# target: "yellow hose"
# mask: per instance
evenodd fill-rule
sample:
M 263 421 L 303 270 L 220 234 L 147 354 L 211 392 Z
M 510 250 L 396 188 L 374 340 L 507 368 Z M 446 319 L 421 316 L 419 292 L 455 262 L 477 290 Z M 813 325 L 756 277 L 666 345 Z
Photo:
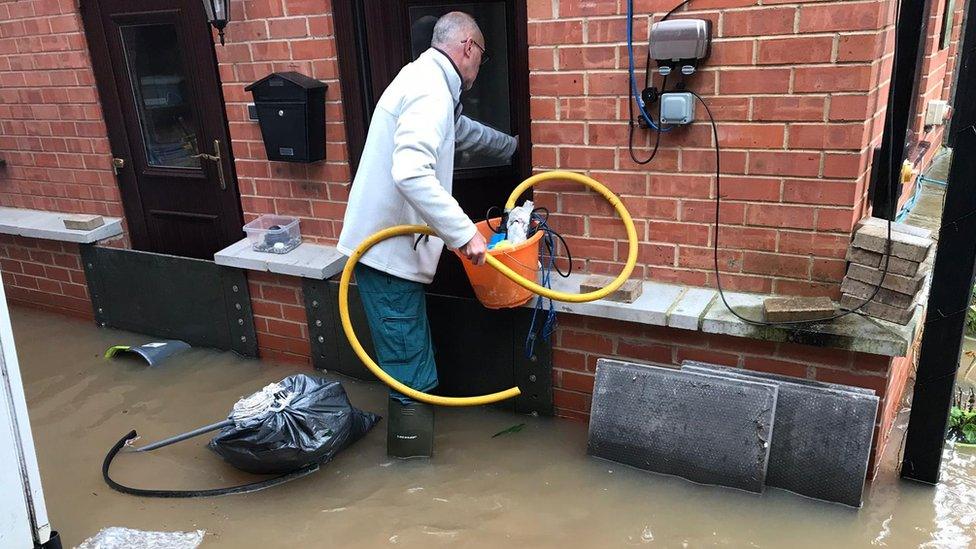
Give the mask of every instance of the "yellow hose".
M 437 236 L 430 227 L 416 225 L 401 225 L 379 231 L 369 237 L 354 250 L 342 271 L 339 288 L 339 309 L 342 327 L 354 351 L 367 368 L 389 387 L 415 400 L 433 405 L 450 406 L 473 406 L 490 404 L 518 396 L 522 392 L 516 387 L 486 395 L 466 397 L 448 397 L 432 395 L 410 388 L 389 375 L 369 356 L 356 336 L 350 319 L 348 298 L 349 286 L 354 268 L 360 259 L 371 247 L 384 240 L 397 236 L 420 234 Z M 526 190 L 542 182 L 554 179 L 569 180 L 581 183 L 601 195 L 613 206 L 625 225 L 629 244 L 627 261 L 621 273 L 607 287 L 583 294 L 574 294 L 551 290 L 521 276 L 490 255 L 486 255 L 486 263 L 499 271 L 514 282 L 538 295 L 559 301 L 578 303 L 594 301 L 605 297 L 617 289 L 628 279 L 636 264 L 638 249 L 638 239 L 632 218 L 618 197 L 602 184 L 587 176 L 573 172 L 561 171 L 552 171 L 538 174 L 525 180 L 512 191 L 505 206 L 506 210 L 514 208 L 517 200 Z

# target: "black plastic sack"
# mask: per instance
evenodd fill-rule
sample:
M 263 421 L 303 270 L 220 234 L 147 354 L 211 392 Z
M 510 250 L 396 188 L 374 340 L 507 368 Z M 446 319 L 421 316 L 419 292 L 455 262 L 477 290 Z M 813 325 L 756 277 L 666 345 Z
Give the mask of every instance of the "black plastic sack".
M 224 428 L 210 441 L 208 447 L 238 469 L 257 474 L 273 474 L 291 472 L 314 463 L 326 463 L 342 450 L 362 437 L 379 421 L 380 416 L 356 409 L 351 405 L 341 383 L 300 374 L 285 378 L 280 383 L 282 389 L 293 394 L 291 401 L 281 410 L 269 412 Z

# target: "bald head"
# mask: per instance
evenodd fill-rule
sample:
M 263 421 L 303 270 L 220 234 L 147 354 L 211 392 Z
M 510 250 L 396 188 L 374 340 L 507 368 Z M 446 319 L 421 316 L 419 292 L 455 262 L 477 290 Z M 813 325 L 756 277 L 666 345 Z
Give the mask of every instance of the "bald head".
M 454 11 L 441 16 L 434 25 L 431 46 L 441 51 L 453 61 L 461 76 L 464 89 L 470 89 L 478 75 L 480 66 L 486 55 L 484 36 L 474 18 L 464 12 Z
M 463 41 L 472 38 L 476 39 L 481 38 L 480 42 L 483 42 L 483 37 L 480 29 L 474 18 L 464 12 L 454 11 L 446 14 L 438 19 L 433 30 L 431 46 L 444 50 L 449 49 Z

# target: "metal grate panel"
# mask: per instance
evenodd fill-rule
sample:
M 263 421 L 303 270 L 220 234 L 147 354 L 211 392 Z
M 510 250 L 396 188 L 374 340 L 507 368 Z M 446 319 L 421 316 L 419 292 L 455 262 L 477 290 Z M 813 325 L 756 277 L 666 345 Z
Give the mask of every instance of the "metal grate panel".
M 588 450 L 590 454 L 654 472 L 679 476 L 695 482 L 727 486 L 760 493 L 765 483 L 777 397 L 775 385 L 605 359 L 599 359 L 597 368 L 590 422 Z

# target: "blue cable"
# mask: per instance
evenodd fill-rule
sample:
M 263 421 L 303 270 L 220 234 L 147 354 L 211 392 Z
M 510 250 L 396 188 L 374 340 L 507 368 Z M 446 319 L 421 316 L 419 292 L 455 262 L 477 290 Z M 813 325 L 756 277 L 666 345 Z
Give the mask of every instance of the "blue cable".
M 545 316 L 541 328 L 541 336 L 543 341 L 548 343 L 557 326 L 557 315 L 552 299 L 538 296 L 533 311 L 528 334 L 525 343 L 525 357 L 531 359 L 537 337 L 536 323 L 538 314 L 545 310 Z M 542 265 L 542 274 L 540 282 L 542 286 L 551 289 L 551 274 L 555 268 L 556 245 L 553 230 L 548 226 L 546 217 L 533 213 L 532 218 L 536 223 L 536 230 L 544 232 L 543 241 L 545 248 L 545 252 L 540 251 L 540 258 Z M 548 309 L 545 308 L 545 299 L 548 299 Z M 544 257 L 544 253 L 548 258 Z
M 628 0 L 627 40 L 629 63 L 629 75 L 631 86 L 631 100 L 635 101 L 641 115 L 651 128 L 659 132 L 670 132 L 673 128 L 666 128 L 658 126 L 646 111 L 643 101 L 638 91 L 635 70 L 633 43 L 633 0 Z

